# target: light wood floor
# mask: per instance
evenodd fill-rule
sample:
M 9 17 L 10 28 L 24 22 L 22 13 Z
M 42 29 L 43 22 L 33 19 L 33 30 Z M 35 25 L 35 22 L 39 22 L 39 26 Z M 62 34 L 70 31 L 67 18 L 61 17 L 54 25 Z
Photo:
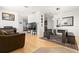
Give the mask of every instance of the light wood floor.
M 28 34 L 27 36 L 26 34 L 25 44 L 24 48 L 18 49 L 12 52 L 13 53 L 31 53 L 42 47 L 55 48 L 57 48 L 58 50 L 59 47 L 64 48 L 71 49 L 69 50 L 77 51 L 75 50 L 70 48 L 57 44 L 53 42 L 49 42 L 45 40 L 41 39 L 36 35 L 34 35 Z

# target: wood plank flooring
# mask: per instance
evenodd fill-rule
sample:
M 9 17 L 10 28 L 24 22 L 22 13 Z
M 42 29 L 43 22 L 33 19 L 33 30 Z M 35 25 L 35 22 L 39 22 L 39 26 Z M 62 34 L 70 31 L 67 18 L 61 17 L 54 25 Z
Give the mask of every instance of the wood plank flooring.
M 27 34 L 25 40 L 25 44 L 24 48 L 18 49 L 14 51 L 10 52 L 13 53 L 31 53 L 42 47 L 52 48 L 56 48 L 56 49 L 60 48 L 64 48 L 69 49 L 75 51 L 77 50 L 75 50 L 70 48 L 57 44 L 53 42 L 49 42 L 45 40 L 41 39 L 36 35 Z

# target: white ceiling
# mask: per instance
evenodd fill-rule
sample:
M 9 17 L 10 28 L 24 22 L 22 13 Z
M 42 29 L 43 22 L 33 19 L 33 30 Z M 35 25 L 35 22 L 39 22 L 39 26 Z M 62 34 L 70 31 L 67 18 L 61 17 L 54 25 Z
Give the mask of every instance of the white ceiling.
M 75 9 L 79 10 L 79 6 L 25 6 L 27 7 L 21 6 L 2 6 L 2 8 L 5 8 L 16 12 L 22 16 L 25 17 L 30 14 L 37 12 L 42 12 L 48 14 L 49 15 L 53 14 L 51 15 L 56 14 L 56 8 L 60 8 L 60 11 L 65 12 L 67 12 L 73 10 L 77 10 Z

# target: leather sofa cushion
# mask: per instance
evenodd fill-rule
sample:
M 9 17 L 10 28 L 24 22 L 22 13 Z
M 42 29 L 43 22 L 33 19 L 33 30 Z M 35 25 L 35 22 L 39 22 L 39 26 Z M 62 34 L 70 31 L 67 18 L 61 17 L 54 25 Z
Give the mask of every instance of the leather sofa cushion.
M 1 30 L 0 33 L 0 35 L 8 35 L 15 34 L 15 32 L 11 31 Z

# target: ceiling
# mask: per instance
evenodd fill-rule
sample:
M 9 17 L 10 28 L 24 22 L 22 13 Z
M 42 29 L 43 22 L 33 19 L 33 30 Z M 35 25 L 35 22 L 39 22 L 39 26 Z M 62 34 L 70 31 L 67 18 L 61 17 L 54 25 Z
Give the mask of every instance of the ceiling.
M 0 7 L 5 8 L 16 12 L 22 16 L 23 17 L 25 17 L 30 14 L 38 12 L 47 13 L 45 14 L 52 15 L 57 13 L 57 12 L 56 8 L 60 8 L 60 11 L 63 12 L 67 12 L 73 10 L 79 10 L 79 6 L 2 6 Z

